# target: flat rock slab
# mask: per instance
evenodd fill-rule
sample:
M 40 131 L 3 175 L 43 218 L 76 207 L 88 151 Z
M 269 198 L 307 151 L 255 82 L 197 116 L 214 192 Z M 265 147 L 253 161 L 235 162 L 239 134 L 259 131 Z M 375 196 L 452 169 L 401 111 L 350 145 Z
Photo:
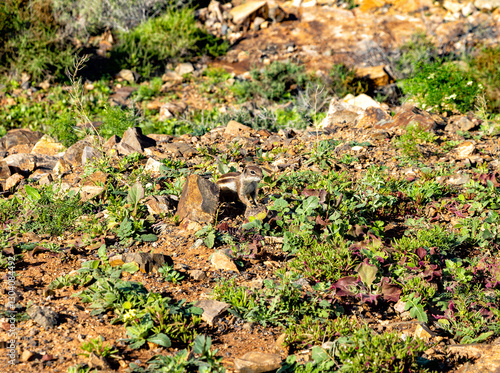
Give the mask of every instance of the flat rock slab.
M 246 353 L 244 356 L 234 359 L 235 373 L 261 373 L 273 371 L 280 368 L 282 359 L 279 354 L 264 353 L 262 352 L 255 351 Z
M 33 131 L 26 129 L 14 129 L 7 132 L 0 140 L 0 151 L 6 151 L 15 146 L 20 145 L 34 145 L 44 134 L 38 131 L 33 132 Z
M 496 373 L 500 372 L 500 344 L 491 344 L 487 345 L 481 344 L 471 344 L 467 345 L 456 345 L 448 346 L 447 350 L 449 353 L 458 355 L 464 358 L 471 359 L 478 359 L 473 363 L 468 362 L 458 369 L 456 373 L 474 373 L 478 372 L 485 373 Z
M 27 311 L 27 313 L 34 322 L 47 329 L 51 328 L 55 326 L 59 323 L 59 317 L 57 313 L 47 308 L 43 308 L 36 305 L 32 305 Z
M 203 309 L 202 319 L 210 325 L 212 326 L 217 319 L 231 306 L 224 302 L 220 302 L 215 300 L 209 299 L 201 300 L 194 305 Z

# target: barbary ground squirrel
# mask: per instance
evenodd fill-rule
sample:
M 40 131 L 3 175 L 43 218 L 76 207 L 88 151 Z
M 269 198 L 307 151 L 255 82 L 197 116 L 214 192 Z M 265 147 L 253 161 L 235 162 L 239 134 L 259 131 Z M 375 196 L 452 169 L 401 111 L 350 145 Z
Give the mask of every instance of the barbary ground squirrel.
M 258 182 L 262 180 L 263 176 L 262 170 L 256 166 L 248 166 L 241 172 L 232 172 L 222 175 L 216 182 L 220 189 L 221 200 L 226 201 L 240 201 L 247 206 L 257 206 L 256 198 L 258 190 Z

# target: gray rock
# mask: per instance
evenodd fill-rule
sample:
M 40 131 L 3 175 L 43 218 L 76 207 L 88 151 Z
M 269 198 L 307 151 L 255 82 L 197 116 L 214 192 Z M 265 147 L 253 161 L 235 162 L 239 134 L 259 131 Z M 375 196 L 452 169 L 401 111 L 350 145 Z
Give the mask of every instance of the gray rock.
M 34 322 L 47 329 L 51 328 L 59 324 L 59 320 L 58 319 L 59 317 L 57 313 L 47 308 L 43 308 L 36 305 L 32 305 L 27 311 L 27 313 Z
M 82 165 L 86 165 L 88 161 L 89 162 L 93 162 L 101 157 L 101 154 L 93 148 L 89 146 L 85 146 L 83 149 L 82 154 Z
M 12 173 L 11 173 L 10 169 L 5 161 L 0 161 L 0 179 L 6 179 L 10 177 Z
M 133 127 L 126 130 L 121 141 L 117 146 L 118 151 L 122 154 L 127 155 L 135 152 L 142 153 L 145 148 L 151 147 L 156 145 L 155 141 L 147 136 L 143 135 L 141 129 L 137 127 Z
M 280 368 L 282 359 L 280 355 L 278 354 L 265 353 L 256 351 L 246 353 L 244 356 L 234 359 L 235 373 L 260 373 L 274 371 Z
M 82 157 L 85 147 L 92 147 L 91 141 L 88 139 L 83 139 L 78 141 L 67 149 L 63 157 L 64 161 L 65 161 L 73 167 L 77 167 L 81 165 Z
M 171 154 L 176 157 L 184 157 L 189 158 L 197 154 L 197 150 L 192 147 L 186 143 L 184 142 L 176 142 L 174 143 L 169 143 L 162 146 L 162 150 Z
M 205 272 L 201 270 L 192 270 L 188 272 L 192 279 L 196 281 L 202 281 L 208 278 Z
M 110 258 L 109 262 L 111 266 L 117 266 L 122 265 L 125 263 L 136 263 L 139 268 L 141 272 L 148 273 L 156 271 L 161 267 L 165 265 L 173 266 L 173 260 L 169 256 L 162 254 L 157 253 L 153 254 L 149 253 L 137 252 L 139 253 L 128 253 L 120 255 L 116 255 Z
M 190 62 L 186 62 L 186 63 L 179 63 L 175 69 L 175 73 L 178 75 L 182 76 L 182 75 L 191 73 L 194 71 L 194 67 L 193 66 Z
M 216 321 L 230 306 L 229 304 L 210 299 L 206 299 L 204 300 L 200 300 L 194 305 L 203 309 L 202 319 L 210 325 L 212 326 Z
M 11 173 L 18 173 L 26 176 L 30 173 L 36 169 L 40 169 L 50 171 L 52 171 L 56 164 L 59 159 L 57 156 L 39 155 L 28 154 L 22 153 L 13 154 L 3 159 L 2 162 L 5 162 L 9 168 Z
M 219 198 L 220 190 L 216 184 L 197 175 L 190 175 L 186 181 L 179 202 L 177 214 L 178 214 L 180 221 L 187 219 L 193 221 L 201 223 L 211 223 L 214 221 L 216 212 L 219 204 Z

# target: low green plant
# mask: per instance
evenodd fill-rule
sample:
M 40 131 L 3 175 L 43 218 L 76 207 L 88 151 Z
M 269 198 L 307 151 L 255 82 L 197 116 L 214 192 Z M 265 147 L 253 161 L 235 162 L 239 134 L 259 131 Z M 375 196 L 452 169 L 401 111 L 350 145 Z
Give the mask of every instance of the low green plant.
M 424 32 L 417 32 L 411 36 L 410 40 L 397 49 L 397 55 L 390 58 L 397 80 L 406 79 L 415 75 L 420 66 L 433 63 L 438 57 L 438 49 L 427 36 Z
M 65 73 L 74 63 L 78 50 L 71 42 L 72 41 L 60 34 L 59 26 L 53 17 L 50 2 L 46 2 L 34 0 L 25 1 L 19 0 L 5 0 L 0 5 L 0 72 L 16 73 L 19 77 L 22 73 L 27 73 L 31 81 L 39 82 L 50 77 L 60 80 L 67 80 Z
M 349 94 L 357 95 L 361 94 L 366 93 L 370 90 L 370 85 L 368 80 L 362 78 L 357 76 L 355 69 L 346 65 L 342 63 L 340 64 L 334 64 L 330 71 L 329 75 L 331 79 L 331 91 L 339 97 L 343 97 Z
M 168 282 L 173 282 L 171 283 L 176 284 L 178 283 L 184 279 L 184 277 L 180 272 L 176 271 L 173 267 L 168 265 L 164 265 L 158 269 L 158 272 L 162 275 L 164 280 Z
M 437 60 L 432 63 L 419 65 L 416 74 L 401 82 L 401 86 L 405 94 L 419 105 L 423 109 L 439 112 L 456 113 L 465 113 L 474 109 L 476 98 L 481 92 L 482 88 L 470 70 L 465 70 L 458 64 L 441 60 Z
M 198 335 L 194 341 L 193 346 L 191 351 L 184 349 L 172 356 L 160 355 L 155 356 L 149 360 L 147 368 L 142 368 L 134 363 L 130 364 L 131 373 L 187 373 L 197 371 L 201 373 L 224 373 L 225 369 L 222 364 L 222 357 L 216 357 L 218 350 L 211 350 L 211 338 L 203 335 Z
M 397 332 L 377 334 L 368 327 L 364 326 L 349 336 L 337 338 L 332 344 L 330 348 L 324 348 L 316 346 L 312 348 L 312 361 L 302 365 L 298 364 L 294 355 L 289 356 L 286 363 L 279 369 L 278 373 L 298 372 L 303 373 L 316 373 L 339 370 L 343 372 L 369 372 L 378 371 L 391 372 L 420 371 L 416 356 L 427 348 L 421 340 L 409 337 L 403 340 Z
M 273 62 L 268 66 L 260 70 L 255 69 L 250 72 L 252 79 L 251 81 L 237 81 L 231 88 L 234 94 L 242 101 L 255 98 L 262 98 L 273 101 L 280 101 L 291 98 L 300 89 L 304 89 L 311 80 L 304 71 L 303 67 L 289 62 L 285 63 L 281 62 Z
M 87 342 L 83 343 L 80 347 L 85 352 L 80 354 L 88 358 L 92 353 L 100 357 L 105 358 L 118 358 L 118 355 L 116 355 L 119 351 L 109 344 L 104 346 L 102 337 L 96 337 L 98 338 L 91 339 Z
M 112 49 L 112 57 L 116 59 L 121 67 L 134 70 L 146 78 L 151 76 L 162 68 L 169 62 L 176 62 L 185 60 L 197 55 L 209 54 L 215 56 L 225 53 L 228 47 L 226 43 L 197 28 L 194 17 L 194 10 L 189 8 L 175 9 L 169 7 L 161 16 L 147 20 L 131 30 L 120 33 L 118 44 Z
M 417 122 L 412 122 L 406 127 L 403 135 L 402 135 L 394 141 L 395 146 L 400 149 L 405 156 L 413 159 L 417 159 L 423 156 L 419 148 L 419 144 L 434 143 L 438 137 L 426 130 Z

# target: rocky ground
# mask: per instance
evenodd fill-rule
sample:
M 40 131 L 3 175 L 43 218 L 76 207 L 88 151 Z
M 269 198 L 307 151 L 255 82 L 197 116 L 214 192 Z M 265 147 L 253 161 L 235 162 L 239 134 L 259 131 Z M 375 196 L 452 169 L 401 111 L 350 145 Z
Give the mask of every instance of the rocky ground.
M 2 363 L 12 372 L 48 371 L 52 372 L 75 371 L 141 371 L 154 355 L 172 356 L 189 347 L 196 334 L 209 336 L 227 372 L 258 372 L 295 369 L 289 357 L 295 354 L 300 363 L 316 361 L 312 348 L 337 339 L 343 332 L 310 337 L 311 331 L 294 332 L 287 323 L 303 323 L 304 314 L 295 317 L 298 305 L 288 308 L 265 303 L 271 314 L 257 317 L 242 312 L 246 308 L 223 297 L 239 287 L 259 296 L 289 275 L 299 303 L 313 305 L 305 313 L 324 325 L 342 314 L 359 330 L 364 323 L 376 334 L 395 332 L 399 338 L 421 342 L 405 363 L 419 358 L 420 368 L 433 371 L 494 372 L 500 368 L 498 317 L 500 266 L 497 233 L 499 138 L 486 130 L 496 125 L 477 113 L 451 116 L 432 114 L 409 104 L 401 106 L 378 102 L 365 95 L 331 100 L 325 119 L 304 130 L 252 128 L 232 120 L 201 135 L 144 135 L 136 127 L 106 139 L 91 134 L 67 149 L 48 135 L 27 129 L 10 130 L 0 141 L 2 279 L 0 292 L 5 300 L 1 323 Z M 284 16 L 264 10 L 244 16 L 230 36 L 235 43 L 226 57 L 206 63 L 243 76 L 253 67 L 285 59 L 303 64 L 321 76 L 334 62 L 349 61 L 383 93 L 394 90 L 390 53 L 420 28 L 433 37 L 440 48 L 471 49 L 480 37 L 486 44 L 498 42 L 499 9 L 490 11 L 495 1 L 457 2 L 397 1 L 365 1 L 353 11 L 328 1 L 278 3 Z M 165 322 L 181 326 L 169 335 L 172 344 L 152 339 L 136 350 L 130 347 L 130 326 L 140 323 L 130 312 L 148 309 L 133 300 L 133 291 L 120 293 L 112 287 L 113 299 L 91 295 L 89 301 L 74 295 L 105 278 L 117 279 L 143 284 L 146 294 L 161 294 L 182 318 Z M 264 170 L 256 209 L 228 203 L 220 205 L 212 181 L 232 168 L 238 171 L 253 163 Z M 184 80 L 180 69 L 163 80 L 181 98 L 167 107 L 161 100 L 150 100 L 148 108 L 168 117 L 189 108 L 216 107 L 223 111 L 235 105 L 230 96 L 215 100 Z M 432 294 L 425 305 L 426 318 L 410 307 L 411 293 L 392 266 L 400 262 L 395 243 L 406 237 L 419 243 L 415 265 L 420 275 L 398 274 L 431 282 L 435 292 L 415 290 L 416 295 Z M 333 251 L 351 247 L 346 266 L 332 272 L 310 269 L 304 241 L 295 246 L 286 231 L 298 236 L 310 226 L 312 237 Z M 456 299 L 445 298 L 453 316 L 439 309 L 431 297 L 453 292 L 466 294 L 462 309 Z M 85 352 L 81 347 L 98 337 L 114 350 L 113 356 Z M 417 231 L 434 231 L 457 240 L 453 244 L 424 240 Z M 116 86 L 108 102 L 130 107 L 127 90 Z M 203 22 L 217 31 L 214 6 L 205 11 Z M 443 327 L 442 318 L 469 326 L 471 331 Z M 81 270 L 87 261 L 96 261 L 87 283 Z M 295 321 L 273 321 L 273 314 L 292 313 Z M 16 346 L 15 364 L 9 364 L 9 344 L 14 338 Z M 348 277 L 364 289 L 356 294 L 344 283 Z M 328 300 L 327 315 L 315 312 L 322 307 L 316 298 Z M 288 203 L 289 212 L 276 208 L 280 198 Z M 317 204 L 310 210 L 303 204 L 307 197 Z M 190 73 L 200 74 L 204 63 L 198 63 Z M 464 219 L 479 224 L 469 231 Z M 265 300 L 283 301 L 286 293 Z M 365 271 L 376 269 L 370 282 Z M 382 284 L 389 276 L 391 292 Z M 197 309 L 177 304 L 193 302 Z M 468 283 L 478 284 L 478 288 L 465 288 Z M 406 364 L 399 371 L 414 371 Z M 333 256 L 333 267 L 342 259 Z M 470 293 L 481 294 L 471 301 Z M 115 81 L 128 80 L 126 74 Z M 10 98 L 2 97 L 5 106 Z

